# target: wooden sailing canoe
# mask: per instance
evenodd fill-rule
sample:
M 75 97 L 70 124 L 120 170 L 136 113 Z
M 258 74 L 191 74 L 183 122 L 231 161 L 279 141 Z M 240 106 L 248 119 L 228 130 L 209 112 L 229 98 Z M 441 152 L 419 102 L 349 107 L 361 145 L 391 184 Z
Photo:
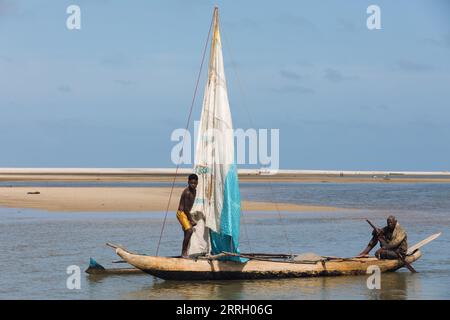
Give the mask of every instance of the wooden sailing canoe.
M 396 270 L 404 266 L 400 260 L 380 260 L 374 257 L 364 258 L 325 258 L 314 263 L 250 260 L 246 263 L 242 263 L 231 261 L 211 260 L 205 259 L 189 259 L 181 258 L 139 255 L 132 253 L 121 247 L 115 247 L 116 253 L 123 259 L 131 265 L 151 275 L 167 280 L 221 280 L 244 279 L 259 279 L 305 277 L 352 275 L 357 275 L 366 274 L 369 266 L 378 266 L 381 272 L 387 272 Z M 419 249 L 405 258 L 410 263 L 412 263 L 420 258 L 421 254 Z

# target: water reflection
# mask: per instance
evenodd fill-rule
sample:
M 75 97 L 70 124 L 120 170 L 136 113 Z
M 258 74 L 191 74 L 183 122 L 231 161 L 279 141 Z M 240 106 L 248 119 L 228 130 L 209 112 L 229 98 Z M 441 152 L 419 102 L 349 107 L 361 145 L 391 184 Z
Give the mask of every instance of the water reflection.
M 368 294 L 367 299 L 378 300 L 404 300 L 408 299 L 408 293 L 410 292 L 415 294 L 412 296 L 417 296 L 417 294 L 420 290 L 420 276 L 417 274 L 412 274 L 408 272 L 398 272 L 394 273 L 385 273 L 381 275 L 381 289 L 377 290 L 371 290 Z
M 153 278 L 153 284 L 149 286 L 145 286 L 138 290 L 126 294 L 121 298 L 126 299 L 173 299 L 192 300 L 225 299 L 245 299 L 242 295 L 244 287 L 244 281 L 203 281 L 199 282 L 183 281 L 165 281 L 157 278 Z
M 363 299 L 369 299 L 376 300 L 407 299 L 409 291 L 417 292 L 420 288 L 419 277 L 405 272 L 382 274 L 381 283 L 381 289 L 367 289 L 367 276 L 352 276 L 332 277 L 256 280 L 206 281 L 193 282 L 177 281 L 165 281 L 154 277 L 151 284 L 142 286 L 139 290 L 126 293 L 120 298 L 125 299 L 211 299 L 304 299 L 353 299 L 357 296 Z

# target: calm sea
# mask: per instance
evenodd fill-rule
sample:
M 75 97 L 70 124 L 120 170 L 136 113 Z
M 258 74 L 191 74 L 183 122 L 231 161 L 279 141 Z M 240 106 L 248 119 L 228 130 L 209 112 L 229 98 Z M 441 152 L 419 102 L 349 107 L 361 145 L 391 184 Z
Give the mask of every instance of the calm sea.
M 35 210 L 0 208 L 0 299 L 450 299 L 450 240 L 449 236 L 450 214 L 450 184 L 370 184 L 292 183 L 287 184 L 273 183 L 269 184 L 242 184 L 241 189 L 242 199 L 334 206 L 343 208 L 335 212 L 274 212 L 254 213 L 244 212 L 241 221 L 241 251 L 289 253 L 314 252 L 323 255 L 353 257 L 367 245 L 371 231 L 364 219 L 369 218 L 381 227 L 389 214 L 395 214 L 408 233 L 408 241 L 410 245 L 442 230 L 442 236 L 422 249 L 423 257 L 413 265 L 420 272 L 414 275 L 403 269 L 396 272 L 382 275 L 380 289 L 368 290 L 365 276 L 275 280 L 188 282 L 165 281 L 146 275 L 108 276 L 91 276 L 84 273 L 91 256 L 106 267 L 125 267 L 111 262 L 119 259 L 110 248 L 104 245 L 108 241 L 121 244 L 136 252 L 155 254 L 164 216 L 164 212 L 154 213 L 125 212 L 121 213 L 51 213 Z M 182 234 L 174 213 L 170 212 L 164 231 L 160 251 L 160 255 L 178 255 L 181 248 Z M 69 290 L 66 285 L 68 266 L 79 266 L 82 272 L 80 289 Z M 153 184 L 135 183 L 126 186 L 146 186 Z M 22 185 L 19 183 L 2 183 L 2 185 Z M 82 183 L 77 186 L 100 185 Z M 120 183 L 110 186 L 125 186 Z M 67 186 L 53 183 L 48 185 Z

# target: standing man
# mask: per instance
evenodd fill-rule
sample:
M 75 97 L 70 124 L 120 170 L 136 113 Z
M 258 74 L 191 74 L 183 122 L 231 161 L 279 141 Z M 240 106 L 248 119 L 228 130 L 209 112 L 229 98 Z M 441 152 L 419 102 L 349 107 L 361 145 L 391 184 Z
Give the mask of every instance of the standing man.
M 181 196 L 178 208 L 177 214 L 177 218 L 181 225 L 184 232 L 184 241 L 183 239 L 181 258 L 188 258 L 187 252 L 189 243 L 193 232 L 193 228 L 196 224 L 192 218 L 190 212 L 193 206 L 195 200 L 196 194 L 196 189 L 198 182 L 198 177 L 195 173 L 188 176 L 188 187 L 184 189 Z
M 380 240 L 380 244 L 381 248 L 376 251 L 375 256 L 379 259 L 398 259 L 397 252 L 402 256 L 405 256 L 408 248 L 407 243 L 407 235 L 406 233 L 397 221 L 395 217 L 391 215 L 387 219 L 387 226 L 382 229 L 378 229 L 373 231 L 372 236 L 373 236 L 365 250 L 360 253 L 357 257 L 366 257 L 373 248 L 377 243 L 379 239 L 378 234 L 383 234 L 386 241 Z

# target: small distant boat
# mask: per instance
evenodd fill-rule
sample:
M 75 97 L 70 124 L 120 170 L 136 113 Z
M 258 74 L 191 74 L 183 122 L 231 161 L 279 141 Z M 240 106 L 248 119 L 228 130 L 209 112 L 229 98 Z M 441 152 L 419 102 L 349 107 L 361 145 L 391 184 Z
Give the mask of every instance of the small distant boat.
M 253 253 L 241 254 L 239 249 L 240 207 L 240 195 L 236 165 L 234 161 L 234 143 L 231 118 L 225 77 L 218 17 L 218 8 L 214 8 L 213 27 L 208 75 L 197 141 L 195 171 L 199 177 L 196 198 L 191 213 L 197 222 L 190 242 L 188 251 L 190 258 L 151 256 L 132 253 L 121 246 L 109 244 L 124 261 L 148 274 L 167 280 L 258 279 L 352 275 L 366 274 L 369 266 L 378 266 L 381 272 L 395 271 L 405 265 L 401 260 L 380 260 L 374 257 L 357 258 L 324 257 L 317 255 L 259 254 Z M 410 265 L 421 257 L 420 247 L 434 239 L 435 235 L 414 246 L 405 259 Z

